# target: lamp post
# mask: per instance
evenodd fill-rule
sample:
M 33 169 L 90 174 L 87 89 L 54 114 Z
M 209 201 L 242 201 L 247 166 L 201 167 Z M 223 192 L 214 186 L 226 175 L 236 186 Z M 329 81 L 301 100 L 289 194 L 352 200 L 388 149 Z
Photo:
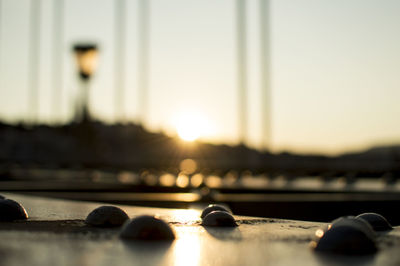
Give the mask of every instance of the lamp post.
M 79 122 L 89 122 L 90 120 L 89 107 L 88 109 L 89 99 L 89 83 L 92 76 L 97 66 L 98 54 L 98 48 L 96 44 L 77 44 L 73 46 L 73 50 L 75 54 L 77 62 L 80 80 L 81 80 L 82 88 L 80 100 L 77 107 L 78 109 L 76 113 L 76 120 Z

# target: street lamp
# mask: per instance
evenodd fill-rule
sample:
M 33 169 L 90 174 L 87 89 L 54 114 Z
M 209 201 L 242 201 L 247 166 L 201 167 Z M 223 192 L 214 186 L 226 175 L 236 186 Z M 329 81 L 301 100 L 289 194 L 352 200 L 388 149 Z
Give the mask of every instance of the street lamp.
M 80 99 L 80 104 L 78 101 L 78 109 L 76 115 L 76 119 L 80 122 L 86 122 L 90 121 L 88 106 L 89 100 L 89 81 L 97 67 L 98 55 L 98 48 L 96 44 L 77 44 L 73 46 L 73 51 L 75 54 L 80 78 L 82 86 L 82 96 Z

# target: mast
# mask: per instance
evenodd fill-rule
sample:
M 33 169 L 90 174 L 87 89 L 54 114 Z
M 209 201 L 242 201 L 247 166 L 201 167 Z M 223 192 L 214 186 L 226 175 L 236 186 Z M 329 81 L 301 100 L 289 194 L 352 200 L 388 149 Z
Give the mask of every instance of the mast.
M 125 121 L 125 100 L 124 102 L 125 94 L 125 50 L 126 18 L 125 14 L 126 10 L 126 0 L 115 0 L 115 39 L 115 58 L 114 65 L 115 99 L 115 122 L 120 121 Z
M 270 50 L 270 15 L 269 17 L 270 9 L 270 0 L 259 0 L 260 20 L 260 70 L 261 102 L 261 110 L 262 140 L 261 148 L 266 150 L 271 149 L 271 86 L 270 63 L 271 59 Z
M 63 84 L 62 80 L 63 66 L 63 53 L 64 19 L 64 0 L 53 0 L 53 15 L 53 58 L 52 62 L 53 74 L 52 84 L 53 96 L 53 105 L 52 107 L 54 116 L 54 122 L 62 118 L 62 109 Z
M 245 144 L 247 137 L 247 92 L 246 94 L 247 86 L 247 49 L 246 42 L 247 44 L 246 25 L 246 0 L 236 0 L 236 20 L 237 22 L 236 27 L 237 35 L 236 33 L 237 41 L 237 78 L 238 100 L 238 126 L 239 140 L 240 144 Z
M 139 12 L 138 16 L 139 20 L 139 35 L 138 42 L 139 40 L 138 49 L 138 88 L 139 92 L 138 103 L 140 115 L 140 121 L 142 125 L 143 125 L 147 118 L 148 114 L 148 108 L 149 80 L 149 66 L 150 36 L 149 32 L 150 26 L 150 0 L 139 0 Z
M 30 32 L 29 55 L 29 75 L 28 79 L 29 97 L 29 104 L 28 116 L 31 124 L 36 124 L 38 119 L 39 97 L 39 69 L 40 47 L 39 45 L 40 41 L 40 22 L 41 0 L 30 1 Z

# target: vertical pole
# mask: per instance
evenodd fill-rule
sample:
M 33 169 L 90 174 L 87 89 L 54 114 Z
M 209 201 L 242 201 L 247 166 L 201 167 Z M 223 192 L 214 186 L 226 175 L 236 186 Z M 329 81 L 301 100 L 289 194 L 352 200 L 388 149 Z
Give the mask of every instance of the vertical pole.
M 147 117 L 148 113 L 148 109 L 149 71 L 149 64 L 150 36 L 149 32 L 150 26 L 150 0 L 139 0 L 139 12 L 138 16 L 139 20 L 139 35 L 138 42 L 139 40 L 138 49 L 138 83 L 139 97 L 138 96 L 139 103 L 140 121 L 143 125 Z
M 29 55 L 29 69 L 28 88 L 30 88 L 29 101 L 29 119 L 32 124 L 36 123 L 38 118 L 39 96 L 39 58 L 40 49 L 39 45 L 40 39 L 40 20 L 41 0 L 30 1 L 30 32 Z
M 53 99 L 53 107 L 54 122 L 62 118 L 62 109 L 63 88 L 62 84 L 63 62 L 63 43 L 64 21 L 64 0 L 53 0 L 53 59 L 52 63 L 53 73 L 52 85 Z
M 247 80 L 247 66 L 246 49 L 247 51 L 246 42 L 246 0 L 236 0 L 236 17 L 237 23 L 236 27 L 237 31 L 237 72 L 238 100 L 238 118 L 239 140 L 241 144 L 245 144 L 247 136 L 247 124 L 246 120 L 247 116 L 247 96 L 246 92 Z
M 270 0 L 259 0 L 260 16 L 260 70 L 261 78 L 260 82 L 261 86 L 261 110 L 262 139 L 262 144 L 261 148 L 266 150 L 271 148 L 271 86 L 270 63 L 271 58 L 270 51 L 270 34 L 269 30 L 270 24 Z
M 89 107 L 89 95 L 90 97 L 89 90 L 89 85 L 90 79 L 84 79 L 82 78 L 80 79 L 81 83 L 81 90 L 82 96 L 81 101 L 82 99 L 81 108 L 81 122 L 86 123 L 90 122 L 91 120 L 90 112 Z
M 2 3 L 3 5 L 2 0 L 0 0 L 0 88 L 2 88 L 2 63 L 1 65 L 2 59 L 2 45 L 1 47 L 3 39 L 2 36 L 2 16 L 3 18 L 2 13 L 3 8 Z
M 115 3 L 115 46 L 115 58 L 114 65 L 115 99 L 115 123 L 119 120 L 124 121 L 125 119 L 125 106 L 124 102 L 125 90 L 125 54 L 125 37 L 126 31 L 125 22 L 126 18 L 125 14 L 126 10 L 126 0 L 116 0 Z

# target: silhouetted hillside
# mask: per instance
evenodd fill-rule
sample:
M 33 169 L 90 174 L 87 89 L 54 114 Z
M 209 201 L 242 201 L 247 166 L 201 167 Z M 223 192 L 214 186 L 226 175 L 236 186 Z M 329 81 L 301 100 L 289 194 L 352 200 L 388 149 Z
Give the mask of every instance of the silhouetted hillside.
M 263 153 L 242 145 L 234 146 L 209 144 L 205 143 L 186 143 L 161 133 L 153 133 L 146 131 L 143 127 L 134 124 L 120 125 L 108 125 L 98 122 L 93 123 L 71 124 L 60 126 L 52 126 L 40 125 L 32 127 L 27 127 L 23 125 L 14 125 L 0 124 L 0 162 L 4 164 L 12 163 L 25 164 L 35 164 L 52 167 L 66 167 L 77 166 L 93 168 L 111 168 L 136 170 L 145 168 L 177 170 L 179 164 L 183 159 L 190 158 L 195 159 L 202 171 L 213 170 L 227 171 L 231 169 L 274 172 L 284 172 L 299 175 L 330 172 L 337 173 L 359 172 L 367 174 L 380 174 L 384 172 L 400 172 L 400 146 L 378 147 L 360 153 L 346 154 L 341 156 L 331 157 L 320 155 L 302 155 L 287 153 L 277 154 Z

